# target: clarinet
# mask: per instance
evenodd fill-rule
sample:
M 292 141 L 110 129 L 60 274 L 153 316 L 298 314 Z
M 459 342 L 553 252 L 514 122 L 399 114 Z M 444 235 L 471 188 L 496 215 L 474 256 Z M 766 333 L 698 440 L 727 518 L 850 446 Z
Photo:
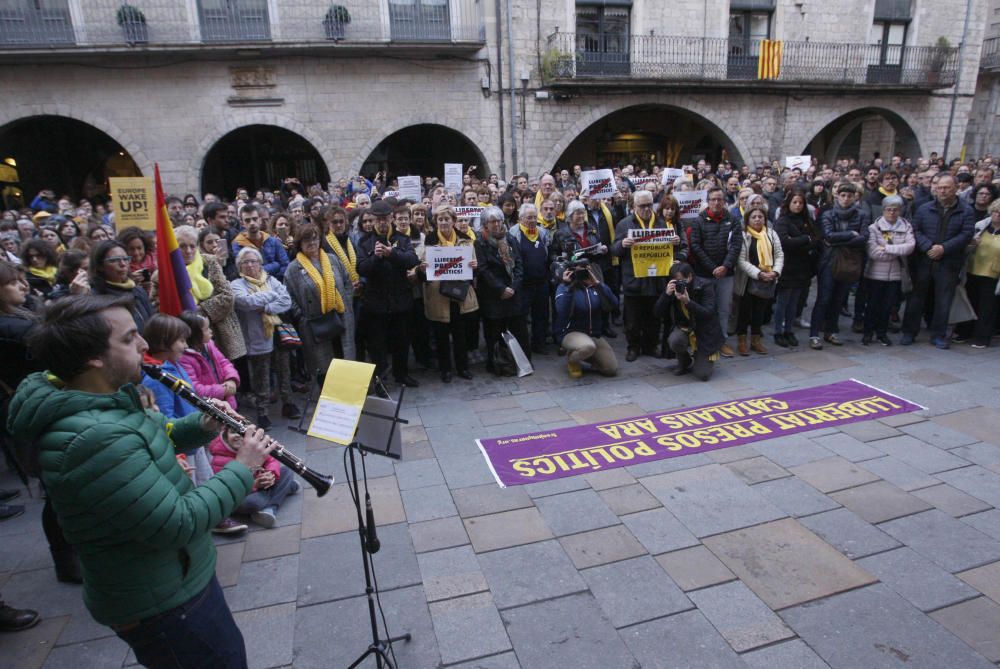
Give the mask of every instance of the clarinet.
M 160 366 L 142 363 L 142 370 L 150 377 L 160 382 L 172 392 L 191 404 L 203 413 L 222 423 L 231 431 L 242 436 L 250 428 L 250 423 L 241 417 L 236 417 L 218 408 L 213 404 L 200 396 L 180 378 L 163 370 Z M 318 497 L 325 495 L 333 483 L 333 477 L 319 473 L 309 468 L 304 462 L 277 442 L 270 455 L 296 473 L 315 489 Z

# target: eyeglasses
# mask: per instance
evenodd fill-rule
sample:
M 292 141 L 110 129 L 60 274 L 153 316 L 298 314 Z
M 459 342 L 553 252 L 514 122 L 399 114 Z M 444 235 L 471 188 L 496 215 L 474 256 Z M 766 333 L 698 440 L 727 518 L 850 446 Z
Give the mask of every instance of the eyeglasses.
M 113 257 L 106 257 L 103 262 L 114 263 L 118 263 L 125 264 L 129 262 L 129 258 L 126 256 L 117 256 Z
M 260 260 L 254 259 L 245 259 L 239 264 L 242 265 L 259 265 L 261 264 Z

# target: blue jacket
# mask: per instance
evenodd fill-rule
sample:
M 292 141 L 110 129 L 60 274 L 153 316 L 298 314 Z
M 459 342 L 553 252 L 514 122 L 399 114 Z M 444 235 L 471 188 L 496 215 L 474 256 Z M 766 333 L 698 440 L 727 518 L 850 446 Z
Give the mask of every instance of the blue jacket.
M 142 380 L 142 385 L 150 389 L 154 394 L 159 411 L 166 417 L 172 419 L 181 418 L 199 411 L 196 408 L 172 392 L 159 381 L 155 380 L 143 373 Z M 163 370 L 176 376 L 193 388 L 193 383 L 183 367 L 170 361 L 164 361 L 162 365 Z
M 555 304 L 555 316 L 553 326 L 554 339 L 561 342 L 564 336 L 570 332 L 580 332 L 595 338 L 602 336 L 602 293 L 605 300 L 614 307 L 618 307 L 618 300 L 608 286 L 602 282 L 596 286 L 574 288 L 563 283 L 556 289 Z
M 289 259 L 286 250 L 278 237 L 274 236 L 268 236 L 259 250 L 263 258 L 263 269 L 269 275 L 281 280 L 289 263 Z M 240 238 L 238 236 L 232 244 L 232 257 L 235 259 L 242 247 L 238 242 Z
M 913 257 L 926 259 L 926 252 L 934 245 L 940 243 L 944 249 L 944 255 L 940 262 L 951 267 L 960 267 L 964 259 L 964 250 L 973 238 L 975 223 L 975 216 L 972 208 L 958 200 L 949 213 L 942 239 L 938 239 L 938 226 L 942 213 L 940 204 L 936 199 L 919 206 L 911 222 L 918 250 Z

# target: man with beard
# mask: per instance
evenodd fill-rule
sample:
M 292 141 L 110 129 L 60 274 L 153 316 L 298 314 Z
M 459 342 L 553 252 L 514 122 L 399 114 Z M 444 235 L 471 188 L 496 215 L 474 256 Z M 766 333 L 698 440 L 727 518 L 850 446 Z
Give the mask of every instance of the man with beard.
M 31 374 L 19 387 L 9 407 L 9 428 L 37 445 L 42 480 L 67 539 L 78 547 L 84 578 L 84 601 L 94 620 L 113 629 L 135 652 L 138 662 L 149 667 L 246 667 L 244 640 L 232 617 L 215 574 L 216 552 L 209 532 L 235 509 L 254 487 L 254 471 L 263 464 L 274 443 L 254 425 L 242 437 L 226 431 L 222 436 L 238 450 L 234 461 L 196 488 L 179 463 L 174 452 L 206 445 L 220 430 L 221 424 L 198 413 L 169 422 L 161 413 L 145 410 L 135 385 L 141 378 L 140 364 L 148 347 L 139 334 L 130 311 L 130 299 L 83 294 L 54 302 L 30 339 L 33 352 L 49 371 Z
M 263 260 L 263 270 L 270 276 L 282 280 L 289 261 L 286 250 L 279 239 L 270 235 L 262 230 L 263 224 L 259 209 L 254 204 L 246 204 L 240 211 L 240 217 L 244 230 L 237 235 L 232 244 L 232 258 L 237 257 L 241 248 L 245 246 L 253 246 L 261 253 Z
M 397 383 L 410 387 L 418 387 L 420 383 L 408 374 L 408 358 L 410 339 L 408 324 L 413 301 L 412 290 L 406 272 L 420 263 L 408 236 L 395 230 L 391 226 L 392 207 L 381 199 L 372 205 L 370 211 L 374 218 L 374 229 L 359 240 L 358 274 L 366 279 L 362 300 L 362 319 L 365 324 L 365 339 L 369 353 L 376 366 L 375 373 L 384 379 L 388 366 L 388 356 L 391 349 L 393 377 Z

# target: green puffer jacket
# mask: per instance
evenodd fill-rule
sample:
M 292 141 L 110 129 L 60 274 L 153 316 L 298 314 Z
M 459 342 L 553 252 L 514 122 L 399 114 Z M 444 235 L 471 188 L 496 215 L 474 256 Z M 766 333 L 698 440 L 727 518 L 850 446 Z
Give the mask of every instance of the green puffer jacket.
M 83 598 L 95 621 L 107 625 L 120 625 L 142 620 L 180 605 L 200 592 L 214 575 L 216 554 L 209 532 L 236 507 L 252 489 L 252 471 L 235 460 L 197 489 L 176 462 L 174 448 L 189 449 L 205 444 L 212 436 L 200 428 L 200 413 L 170 423 L 162 414 L 142 410 L 136 388 L 130 384 L 111 394 L 96 394 L 62 389 L 57 377 L 35 372 L 21 383 L 10 404 L 9 429 L 38 445 L 42 478 L 67 539 L 77 547 L 84 575 Z

